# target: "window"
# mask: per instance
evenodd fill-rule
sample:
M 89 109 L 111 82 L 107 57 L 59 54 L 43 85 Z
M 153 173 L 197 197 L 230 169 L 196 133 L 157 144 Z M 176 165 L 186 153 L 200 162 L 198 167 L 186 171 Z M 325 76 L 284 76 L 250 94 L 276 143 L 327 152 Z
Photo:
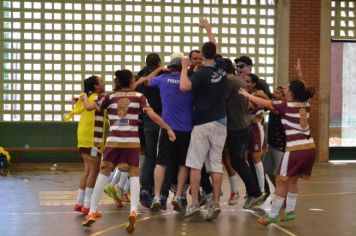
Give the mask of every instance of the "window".
M 3 69 L 2 80 L 0 84 L 0 121 L 61 121 L 64 113 L 70 111 L 73 105 L 72 97 L 80 95 L 83 79 L 93 74 L 102 76 L 106 80 L 107 90 L 111 90 L 114 71 L 123 68 L 129 69 L 136 73 L 144 66 L 145 56 L 152 51 L 158 53 L 166 65 L 169 61 L 169 54 L 180 50 L 187 55 L 191 50 L 200 48 L 203 42 L 207 41 L 207 37 L 197 25 L 201 14 L 208 16 L 220 46 L 223 56 L 233 59 L 243 54 L 247 54 L 253 59 L 255 72 L 272 86 L 275 73 L 275 32 L 276 12 L 273 0 L 230 0 L 150 1 L 139 0 L 131 1 L 115 1 L 109 0 L 80 2 L 73 0 L 61 1 L 57 0 L 51 1 L 28 0 L 24 2 L 17 0 L 4 0 L 0 8 L 1 13 L 4 17 L 0 41 L 3 42 L 0 63 Z

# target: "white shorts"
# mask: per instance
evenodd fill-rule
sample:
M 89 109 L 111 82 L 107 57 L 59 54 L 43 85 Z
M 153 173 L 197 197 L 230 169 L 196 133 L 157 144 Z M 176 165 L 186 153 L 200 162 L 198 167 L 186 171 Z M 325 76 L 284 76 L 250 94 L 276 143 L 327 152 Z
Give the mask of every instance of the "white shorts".
M 186 166 L 195 169 L 202 169 L 205 162 L 206 170 L 209 172 L 223 173 L 222 162 L 222 153 L 226 139 L 227 131 L 226 127 L 218 122 L 214 121 L 205 124 L 194 126 L 191 134 L 191 138 L 187 155 Z
M 263 164 L 265 173 L 269 175 L 275 175 L 279 168 L 284 155 L 284 152 L 279 151 L 279 150 L 274 148 L 270 146 L 268 146 L 268 150 L 263 160 Z

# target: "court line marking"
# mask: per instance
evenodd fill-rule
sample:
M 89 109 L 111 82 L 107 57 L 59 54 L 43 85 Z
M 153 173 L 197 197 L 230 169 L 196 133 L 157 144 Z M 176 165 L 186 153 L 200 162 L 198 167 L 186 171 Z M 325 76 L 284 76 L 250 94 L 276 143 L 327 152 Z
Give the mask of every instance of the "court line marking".
M 319 193 L 301 194 L 300 193 L 298 197 L 305 197 L 320 196 L 325 196 L 340 195 L 349 195 L 356 194 L 356 192 L 332 192 L 328 193 Z
M 92 234 L 89 236 L 98 236 L 107 233 L 116 229 L 118 229 L 127 225 L 127 223 L 128 222 L 116 225 L 106 228 L 105 229 Z M 158 215 L 150 216 L 137 220 L 136 223 L 154 218 L 165 215 L 169 215 L 173 213 L 175 213 L 175 211 L 171 211 L 167 213 L 163 213 Z M 291 236 L 297 236 L 297 235 L 276 224 L 272 223 L 270 225 L 275 227 L 285 233 Z M 250 210 L 241 210 L 243 211 L 247 211 L 258 218 L 262 217 L 254 211 Z M 182 226 L 185 225 L 185 231 L 187 228 L 186 226 L 188 225 L 184 220 L 182 223 Z M 222 211 L 235 211 L 238 209 L 225 209 Z M 227 205 L 226 201 L 225 203 L 220 204 L 222 205 Z M 185 232 L 184 231 L 185 234 L 184 235 L 187 233 Z
M 282 227 L 277 224 L 273 223 L 270 224 L 270 225 L 277 228 L 278 229 L 291 236 L 297 236 L 297 235 L 289 231 Z M 255 212 L 251 210 L 248 210 L 248 212 L 249 212 L 253 215 L 259 218 L 261 217 L 260 215 Z
M 0 213 L 0 216 L 17 215 L 43 215 L 68 214 L 75 214 L 80 215 L 80 213 L 79 212 L 71 211 L 53 211 L 49 212 L 20 212 Z M 109 214 L 118 213 L 129 213 L 129 211 L 122 210 L 120 211 L 101 211 L 101 213 Z M 152 211 L 139 211 L 138 215 L 139 215 L 143 213 L 148 213 Z
M 118 229 L 127 225 L 127 222 L 121 224 L 112 226 L 104 229 L 100 231 L 94 233 L 89 236 L 96 236 L 101 235 L 108 232 L 112 231 L 116 229 Z M 141 219 L 136 220 L 136 223 L 143 221 L 149 220 L 153 218 L 156 218 L 160 216 L 168 215 L 174 213 L 175 213 L 175 211 L 171 211 L 169 212 L 160 214 L 152 216 L 145 217 Z

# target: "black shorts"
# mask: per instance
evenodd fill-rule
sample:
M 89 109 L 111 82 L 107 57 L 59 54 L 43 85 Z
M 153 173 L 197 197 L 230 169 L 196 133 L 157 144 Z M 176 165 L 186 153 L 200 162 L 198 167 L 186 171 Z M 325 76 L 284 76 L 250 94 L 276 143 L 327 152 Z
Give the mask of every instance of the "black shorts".
M 191 132 L 186 132 L 174 131 L 177 139 L 173 142 L 170 141 L 166 130 L 161 128 L 159 139 L 158 147 L 157 164 L 165 166 L 169 164 L 183 166 L 185 166 L 186 158 L 191 136 Z

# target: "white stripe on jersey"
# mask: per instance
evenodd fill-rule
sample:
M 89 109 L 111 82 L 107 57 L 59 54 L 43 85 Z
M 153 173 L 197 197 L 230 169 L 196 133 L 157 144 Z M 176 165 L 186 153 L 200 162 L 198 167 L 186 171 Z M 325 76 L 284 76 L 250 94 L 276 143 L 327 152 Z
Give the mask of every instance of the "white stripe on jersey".
M 287 141 L 286 147 L 291 147 L 299 145 L 314 143 L 313 138 L 309 138 L 309 139 L 298 140 L 294 141 Z
M 137 120 L 138 120 L 138 116 L 140 115 L 137 114 L 128 114 L 122 119 Z M 108 117 L 110 121 L 115 120 L 120 120 L 121 118 L 117 115 L 108 114 Z
M 298 113 L 285 113 L 286 116 L 296 118 L 300 118 L 300 114 Z M 307 118 L 309 118 L 309 113 L 307 113 Z
M 102 138 L 94 137 L 94 142 L 97 143 L 101 143 L 102 142 Z
M 138 132 L 138 126 L 128 126 L 130 125 L 124 126 L 119 126 L 114 125 L 110 126 L 110 131 L 134 131 Z
M 130 108 L 140 108 L 140 103 L 134 102 L 130 102 L 129 107 Z M 106 108 L 111 109 L 117 109 L 117 103 L 113 103 L 111 104 Z
M 106 141 L 106 142 L 110 142 L 125 143 L 138 143 L 140 142 L 139 137 L 117 137 L 109 136 Z
M 287 136 L 290 135 L 301 134 L 306 135 L 310 135 L 310 130 L 306 130 L 304 131 L 300 130 L 296 130 L 292 129 L 294 130 L 286 130 L 285 132 Z
M 309 124 L 306 128 L 302 128 L 298 122 L 298 124 L 296 123 L 291 122 L 283 118 L 282 120 L 281 118 L 281 121 L 283 125 L 287 125 L 293 128 L 300 130 L 309 130 Z
M 98 121 L 103 121 L 103 116 L 95 116 L 95 120 Z
M 94 127 L 94 131 L 98 132 L 102 132 L 103 131 L 102 127 Z
M 307 102 L 287 102 L 287 107 L 296 107 L 305 108 L 310 106 L 311 105 Z

